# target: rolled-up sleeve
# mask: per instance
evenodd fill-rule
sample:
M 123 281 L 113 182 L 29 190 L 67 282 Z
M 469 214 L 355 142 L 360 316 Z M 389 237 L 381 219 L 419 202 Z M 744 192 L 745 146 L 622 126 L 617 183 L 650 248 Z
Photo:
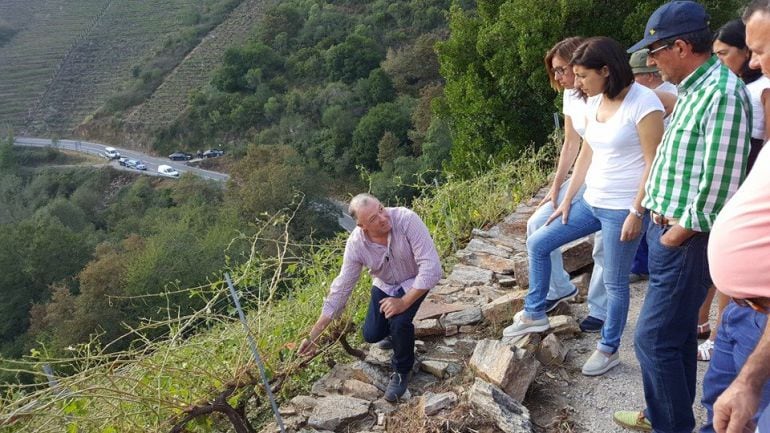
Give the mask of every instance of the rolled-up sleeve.
M 412 250 L 414 258 L 418 268 L 418 272 L 411 289 L 426 290 L 430 290 L 436 285 L 443 275 L 440 259 L 434 243 L 431 237 L 427 227 L 418 215 L 410 210 L 406 219 L 405 229 L 405 233 Z
M 346 244 L 343 261 L 339 275 L 335 278 L 330 287 L 329 294 L 324 300 L 322 311 L 322 315 L 331 318 L 337 318 L 344 309 L 355 285 L 358 282 L 363 265 L 357 256 L 353 246 L 353 242 L 350 237 Z

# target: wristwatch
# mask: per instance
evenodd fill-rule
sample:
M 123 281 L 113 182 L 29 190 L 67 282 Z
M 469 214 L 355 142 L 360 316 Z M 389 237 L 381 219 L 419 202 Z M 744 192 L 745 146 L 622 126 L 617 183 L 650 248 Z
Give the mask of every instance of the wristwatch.
M 646 210 L 645 208 L 645 212 L 639 212 L 635 207 L 631 206 L 629 209 L 629 213 L 630 213 L 636 216 L 638 218 L 642 220 L 645 214 Z

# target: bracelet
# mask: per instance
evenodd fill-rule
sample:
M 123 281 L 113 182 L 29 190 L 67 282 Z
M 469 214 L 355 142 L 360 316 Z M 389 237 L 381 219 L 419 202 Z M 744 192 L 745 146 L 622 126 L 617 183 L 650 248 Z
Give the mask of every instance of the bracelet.
M 645 215 L 646 211 L 646 208 L 643 212 L 639 212 L 635 207 L 631 206 L 629 209 L 629 213 L 634 215 L 635 216 L 640 219 L 643 219 Z

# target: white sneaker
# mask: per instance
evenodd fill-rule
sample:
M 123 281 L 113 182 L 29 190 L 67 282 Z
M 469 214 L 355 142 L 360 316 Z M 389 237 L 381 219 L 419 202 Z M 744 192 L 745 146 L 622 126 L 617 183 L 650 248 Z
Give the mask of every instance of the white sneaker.
M 591 356 L 586 362 L 582 368 L 582 374 L 588 376 L 599 376 L 620 364 L 618 351 L 610 355 L 607 354 L 596 349 Z
M 504 337 L 514 337 L 527 334 L 547 331 L 551 327 L 547 317 L 541 319 L 531 320 L 524 317 L 523 312 L 519 312 L 514 316 L 514 320 L 512 324 L 504 329 L 503 334 Z

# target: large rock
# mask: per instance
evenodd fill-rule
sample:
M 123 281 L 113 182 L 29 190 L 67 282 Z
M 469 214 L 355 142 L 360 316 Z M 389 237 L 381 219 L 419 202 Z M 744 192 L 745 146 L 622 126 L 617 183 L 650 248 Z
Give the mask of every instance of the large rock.
M 419 338 L 429 336 L 442 335 L 446 332 L 438 319 L 426 319 L 424 320 L 417 321 L 414 323 L 415 329 L 415 336 Z
M 446 328 L 454 326 L 460 326 L 474 324 L 480 322 L 483 317 L 481 308 L 476 307 L 472 307 L 465 310 L 456 312 L 450 313 L 441 319 L 442 325 Z
M 555 334 L 550 334 L 541 342 L 536 354 L 537 359 L 544 365 L 562 365 L 568 352 L 568 350 L 561 342 Z
M 458 311 L 461 311 L 470 307 L 472 305 L 455 303 L 447 303 L 431 299 L 426 299 L 420 306 L 413 320 L 418 321 L 431 318 L 436 318 L 446 314 Z M 455 292 L 462 290 L 462 288 L 458 288 Z
M 393 351 L 389 350 L 382 349 L 378 344 L 372 344 L 369 348 L 365 361 L 369 363 L 385 367 L 391 367 L 391 358 Z
M 594 244 L 594 236 L 590 235 L 562 246 L 562 252 L 564 268 L 567 272 L 573 272 L 593 263 L 592 253 Z
M 523 290 L 519 290 L 510 293 L 498 298 L 483 306 L 481 310 L 485 320 L 497 323 L 511 321 L 516 312 L 520 311 L 523 307 L 525 296 L 526 298 L 527 291 Z
M 501 388 L 507 394 L 519 402 L 523 401 L 528 388 L 534 380 L 538 370 L 539 364 L 533 353 L 516 347 L 512 347 L 498 340 L 481 340 L 477 344 L 470 361 L 470 366 L 479 377 Z
M 323 396 L 340 394 L 344 381 L 351 377 L 352 371 L 349 365 L 341 364 L 336 364 L 327 374 L 313 384 L 311 391 L 314 395 Z
M 528 257 L 526 252 L 521 252 L 516 254 L 513 258 L 514 274 L 516 282 L 521 289 L 527 289 L 529 286 L 529 274 L 528 272 L 529 268 Z
M 473 266 L 458 264 L 453 269 L 448 278 L 450 282 L 458 285 L 465 286 L 490 285 L 493 279 L 493 272 L 489 270 L 483 269 Z
M 450 366 L 449 362 L 436 360 L 423 360 L 420 366 L 421 370 L 431 374 L 439 379 L 443 379 L 449 376 L 449 370 Z
M 460 259 L 462 263 L 480 268 L 489 270 L 503 275 L 513 274 L 514 270 L 514 261 L 511 259 L 489 254 L 488 254 L 463 251 L 456 254 Z
M 438 394 L 434 394 L 430 392 L 426 392 L 421 398 L 420 402 L 423 412 L 426 416 L 430 416 L 454 405 L 457 401 L 458 397 L 454 392 L 447 392 Z
M 342 386 L 342 393 L 349 396 L 370 401 L 377 400 L 381 394 L 378 388 L 373 385 L 354 379 L 349 379 L 344 382 Z
M 363 361 L 357 361 L 349 367 L 350 369 L 350 375 L 344 379 L 356 379 L 369 384 L 373 385 L 379 389 L 379 390 L 384 392 L 389 381 L 389 374 L 385 372 L 373 365 Z
M 315 407 L 310 417 L 307 422 L 310 427 L 331 430 L 335 430 L 349 423 L 363 418 L 368 415 L 371 403 L 369 401 L 348 396 L 339 395 L 321 398 Z
M 512 249 L 507 247 L 503 247 L 491 244 L 486 241 L 476 238 L 472 238 L 463 250 L 469 252 L 479 254 L 493 255 L 505 258 L 509 258 Z
M 557 316 L 550 316 L 549 319 L 550 328 L 547 332 L 551 334 L 556 334 L 565 337 L 569 337 L 577 335 L 581 333 L 579 325 L 575 319 L 571 316 L 563 315 Z
M 527 408 L 522 405 L 495 386 L 480 379 L 476 378 L 473 386 L 470 391 L 469 402 L 482 414 L 495 421 L 496 425 L 505 433 L 532 433 L 532 425 Z

